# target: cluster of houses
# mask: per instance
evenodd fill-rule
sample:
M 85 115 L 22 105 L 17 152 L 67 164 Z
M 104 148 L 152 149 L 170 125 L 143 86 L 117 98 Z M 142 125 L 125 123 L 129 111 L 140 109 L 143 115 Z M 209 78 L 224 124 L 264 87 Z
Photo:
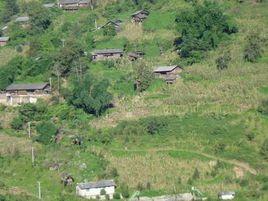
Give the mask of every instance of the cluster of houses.
M 116 185 L 114 181 L 115 180 L 103 180 L 95 182 L 78 183 L 76 186 L 76 194 L 81 197 L 88 199 L 102 200 L 106 199 L 107 200 L 113 199 L 113 196 L 116 190 Z M 184 201 L 204 200 L 208 199 L 204 197 L 202 198 L 201 198 L 193 193 L 183 193 L 185 194 L 174 195 L 162 196 L 150 198 L 148 197 L 140 197 L 139 195 L 135 195 L 131 196 L 130 201 Z M 233 200 L 235 197 L 235 192 L 231 191 L 227 191 L 229 192 L 222 192 L 218 193 L 218 199 L 221 200 Z
M 171 65 L 169 66 L 160 66 L 155 68 L 153 72 L 154 72 L 154 74 L 161 78 L 162 78 L 167 82 L 165 83 L 171 84 L 175 82 L 178 77 L 179 79 L 179 75 L 182 71 L 182 69 L 180 66 L 176 65 Z M 124 51 L 120 49 L 104 49 L 102 50 L 96 50 L 91 53 L 93 62 L 94 61 L 97 61 L 113 59 L 119 59 L 124 56 Z M 140 51 L 136 51 L 134 52 L 128 53 L 128 58 L 132 61 L 136 60 L 143 57 L 144 56 L 144 52 Z

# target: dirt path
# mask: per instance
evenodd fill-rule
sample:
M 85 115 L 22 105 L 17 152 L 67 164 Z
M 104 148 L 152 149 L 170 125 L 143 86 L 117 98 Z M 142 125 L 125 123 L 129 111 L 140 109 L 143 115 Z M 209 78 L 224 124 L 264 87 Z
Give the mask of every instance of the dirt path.
M 216 156 L 201 152 L 196 151 L 192 151 L 180 149 L 164 148 L 159 148 L 155 149 L 142 149 L 138 150 L 132 149 L 108 149 L 111 151 L 116 151 L 135 152 L 149 152 L 147 153 L 154 152 L 165 152 L 172 151 L 185 152 L 201 155 L 210 159 L 216 160 L 232 165 L 236 166 L 254 175 L 257 175 L 257 170 L 252 167 L 247 163 L 242 161 L 240 161 L 233 159 L 228 159 Z

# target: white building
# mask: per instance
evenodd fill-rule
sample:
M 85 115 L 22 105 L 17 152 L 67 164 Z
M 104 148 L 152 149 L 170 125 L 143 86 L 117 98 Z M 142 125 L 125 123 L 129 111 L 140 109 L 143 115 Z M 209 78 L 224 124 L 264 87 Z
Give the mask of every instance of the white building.
M 231 200 L 235 198 L 235 192 L 221 192 L 218 194 L 218 198 L 221 200 Z
M 76 194 L 82 197 L 89 199 L 97 199 L 97 198 L 101 199 L 105 199 L 107 195 L 111 200 L 113 197 L 113 195 L 115 192 L 116 185 L 114 181 L 112 180 L 103 180 L 101 181 L 95 182 L 81 183 L 77 184 L 76 189 Z

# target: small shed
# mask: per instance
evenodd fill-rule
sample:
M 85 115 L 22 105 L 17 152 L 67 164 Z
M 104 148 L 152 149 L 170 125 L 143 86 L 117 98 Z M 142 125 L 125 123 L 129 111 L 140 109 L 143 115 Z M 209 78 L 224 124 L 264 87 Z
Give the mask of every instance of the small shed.
M 143 22 L 149 15 L 150 14 L 149 11 L 145 10 L 142 10 L 138 11 L 134 13 L 131 15 L 132 19 L 132 22 L 139 23 Z
M 123 55 L 123 50 L 119 49 L 104 49 L 102 50 L 95 50 L 95 51 L 91 53 L 92 57 L 92 59 L 93 61 L 109 59 L 118 59 L 122 57 Z
M 229 192 L 221 192 L 218 194 L 218 198 L 221 200 L 231 200 L 235 198 L 235 192 L 231 191 L 227 191 Z
M 143 57 L 145 54 L 144 52 L 140 51 L 136 51 L 128 53 L 128 56 L 131 61 L 134 61 L 138 59 Z
M 17 18 L 16 17 L 15 22 L 20 23 L 27 23 L 28 22 L 30 18 L 27 16 L 22 16 Z
M 182 68 L 180 66 L 176 65 L 171 65 L 173 66 L 161 66 L 157 67 L 154 71 L 154 75 L 155 74 L 159 77 L 165 79 L 166 82 L 170 84 L 171 84 L 178 78 L 180 73 L 182 72 Z
M 3 46 L 7 45 L 8 41 L 9 41 L 9 37 L 0 37 L 0 46 Z
M 102 199 L 106 199 L 107 195 L 111 200 L 113 197 L 113 195 L 115 192 L 116 185 L 114 181 L 112 180 L 102 180 L 102 181 L 83 183 L 81 183 L 77 184 L 76 189 L 76 194 L 79 196 L 89 199 L 98 199 L 98 198 Z

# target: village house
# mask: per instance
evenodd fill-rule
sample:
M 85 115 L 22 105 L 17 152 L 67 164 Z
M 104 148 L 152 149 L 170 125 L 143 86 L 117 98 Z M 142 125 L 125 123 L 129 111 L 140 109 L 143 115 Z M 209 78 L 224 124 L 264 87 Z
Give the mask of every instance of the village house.
M 149 15 L 149 11 L 143 10 L 139 10 L 141 11 L 138 11 L 134 13 L 131 15 L 132 19 L 132 22 L 139 23 L 143 22 Z
M 68 11 L 74 10 L 78 10 L 79 8 L 88 7 L 90 5 L 90 1 L 88 0 L 61 0 L 59 3 L 59 7 L 65 10 L 70 10 Z
M 116 20 L 110 20 L 105 24 L 102 26 L 97 28 L 97 29 L 101 29 L 106 27 L 109 26 L 114 26 L 116 32 L 120 32 L 122 28 L 121 29 L 122 24 L 122 21 L 118 19 Z
M 231 200 L 235 198 L 235 192 L 229 191 L 231 192 L 221 192 L 218 194 L 218 198 L 221 200 Z
M 95 182 L 81 183 L 77 184 L 76 189 L 76 194 L 79 196 L 89 199 L 106 199 L 106 197 L 109 197 L 109 199 L 112 199 L 115 192 L 116 185 L 114 181 L 112 180 L 103 180 L 101 181 Z
M 182 68 L 176 65 L 171 65 L 173 66 L 162 66 L 158 67 L 153 71 L 155 75 L 156 74 L 159 77 L 164 79 L 168 84 L 170 84 L 174 83 L 179 76 L 179 75 L 182 71 Z
M 7 45 L 8 41 L 9 41 L 9 37 L 0 37 L 0 47 Z
M 4 94 L 2 93 L 0 97 L 0 103 L 7 105 L 15 106 L 18 105 L 26 103 L 36 103 L 38 98 L 44 98 L 42 99 L 49 97 L 51 92 L 51 87 L 49 83 L 41 83 L 39 84 L 12 84 L 7 87 Z
M 128 56 L 131 61 L 134 61 L 138 59 L 143 57 L 145 54 L 144 52 L 140 51 L 136 51 L 128 53 Z
M 90 54 L 92 54 L 92 60 L 95 61 L 109 59 L 118 59 L 122 57 L 123 55 L 123 50 L 119 49 L 106 49 L 102 50 L 96 50 Z

